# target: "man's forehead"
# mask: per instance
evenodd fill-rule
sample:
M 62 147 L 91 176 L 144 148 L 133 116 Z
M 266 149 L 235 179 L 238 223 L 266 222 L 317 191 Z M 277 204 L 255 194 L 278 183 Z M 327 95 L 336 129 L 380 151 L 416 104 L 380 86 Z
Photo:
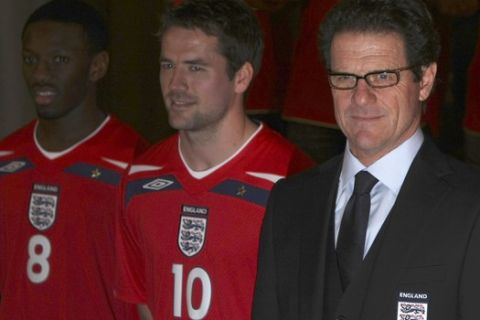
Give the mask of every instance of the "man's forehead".
M 41 20 L 30 23 L 26 28 L 23 40 L 24 42 L 28 40 L 34 40 L 41 38 L 43 42 L 48 38 L 48 43 L 54 45 L 73 44 L 80 45 L 83 47 L 88 47 L 89 41 L 87 33 L 82 25 L 76 23 L 56 21 L 54 20 Z
M 394 69 L 404 67 L 408 62 L 406 56 L 406 52 L 402 38 L 396 33 L 349 32 L 343 32 L 335 36 L 332 42 L 331 49 L 331 63 L 330 67 L 332 71 L 341 72 L 346 72 L 362 74 L 369 72 L 387 69 Z
M 176 54 L 180 52 L 186 54 L 189 52 L 196 54 L 203 52 L 215 53 L 220 54 L 217 37 L 209 35 L 198 29 L 192 29 L 180 27 L 171 27 L 164 32 L 160 44 L 160 55 L 163 56 L 168 55 L 173 53 Z

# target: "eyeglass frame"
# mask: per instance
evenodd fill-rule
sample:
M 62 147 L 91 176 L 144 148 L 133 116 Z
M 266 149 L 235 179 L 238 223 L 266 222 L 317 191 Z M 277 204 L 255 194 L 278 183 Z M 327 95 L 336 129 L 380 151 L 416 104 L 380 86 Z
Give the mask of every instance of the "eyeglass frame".
M 350 73 L 334 72 L 328 69 L 328 80 L 331 87 L 338 90 L 351 90 L 357 87 L 359 79 L 364 79 L 368 86 L 372 88 L 376 88 L 380 89 L 390 87 L 397 85 L 400 81 L 400 72 L 402 71 L 411 70 L 417 66 L 413 65 L 412 66 L 408 66 L 395 69 L 389 69 L 372 71 L 367 73 L 362 76 Z M 373 74 L 380 74 L 383 73 L 392 73 L 396 74 L 396 82 L 389 85 L 382 86 L 372 85 L 367 78 L 369 76 Z M 353 86 L 346 88 L 338 87 L 333 84 L 331 80 L 330 76 L 351 76 L 355 78 L 355 82 Z

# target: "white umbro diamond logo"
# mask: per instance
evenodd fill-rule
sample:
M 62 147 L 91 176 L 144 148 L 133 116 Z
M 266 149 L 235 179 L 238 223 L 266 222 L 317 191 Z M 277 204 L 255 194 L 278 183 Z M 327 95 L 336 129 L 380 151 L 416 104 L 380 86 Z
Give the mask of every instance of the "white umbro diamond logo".
M 143 184 L 143 189 L 156 190 L 160 190 L 165 188 L 173 184 L 174 182 L 169 180 L 161 179 L 157 179 L 155 180 L 150 182 L 144 185 Z
M 13 161 L 4 166 L 0 167 L 0 172 L 11 173 L 13 173 L 17 171 L 26 166 L 26 162 L 22 161 Z

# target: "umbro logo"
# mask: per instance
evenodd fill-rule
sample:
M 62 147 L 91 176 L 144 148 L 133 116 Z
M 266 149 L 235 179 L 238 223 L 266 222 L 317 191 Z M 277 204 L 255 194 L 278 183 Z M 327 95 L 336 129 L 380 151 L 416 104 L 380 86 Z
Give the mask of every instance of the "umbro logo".
M 27 165 L 28 164 L 24 161 L 13 161 L 1 167 L 0 168 L 0 172 L 9 173 L 13 173 L 20 170 L 21 169 Z
M 163 189 L 173 184 L 174 182 L 169 180 L 163 179 L 156 179 L 142 186 L 143 189 L 154 190 L 158 191 L 159 190 Z

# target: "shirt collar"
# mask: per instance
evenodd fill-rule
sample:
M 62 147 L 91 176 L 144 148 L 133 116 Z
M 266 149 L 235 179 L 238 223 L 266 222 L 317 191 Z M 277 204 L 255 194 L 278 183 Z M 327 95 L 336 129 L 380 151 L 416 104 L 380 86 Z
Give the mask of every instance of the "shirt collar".
M 344 192 L 350 182 L 354 181 L 354 177 L 360 170 L 366 170 L 376 177 L 380 182 L 386 186 L 397 195 L 401 187 L 412 162 L 424 140 L 424 136 L 420 128 L 414 134 L 399 146 L 375 162 L 367 168 L 350 152 L 348 141 L 346 147 L 343 160 L 342 169 L 339 182 L 339 191 Z M 353 182 L 351 187 L 353 188 Z

